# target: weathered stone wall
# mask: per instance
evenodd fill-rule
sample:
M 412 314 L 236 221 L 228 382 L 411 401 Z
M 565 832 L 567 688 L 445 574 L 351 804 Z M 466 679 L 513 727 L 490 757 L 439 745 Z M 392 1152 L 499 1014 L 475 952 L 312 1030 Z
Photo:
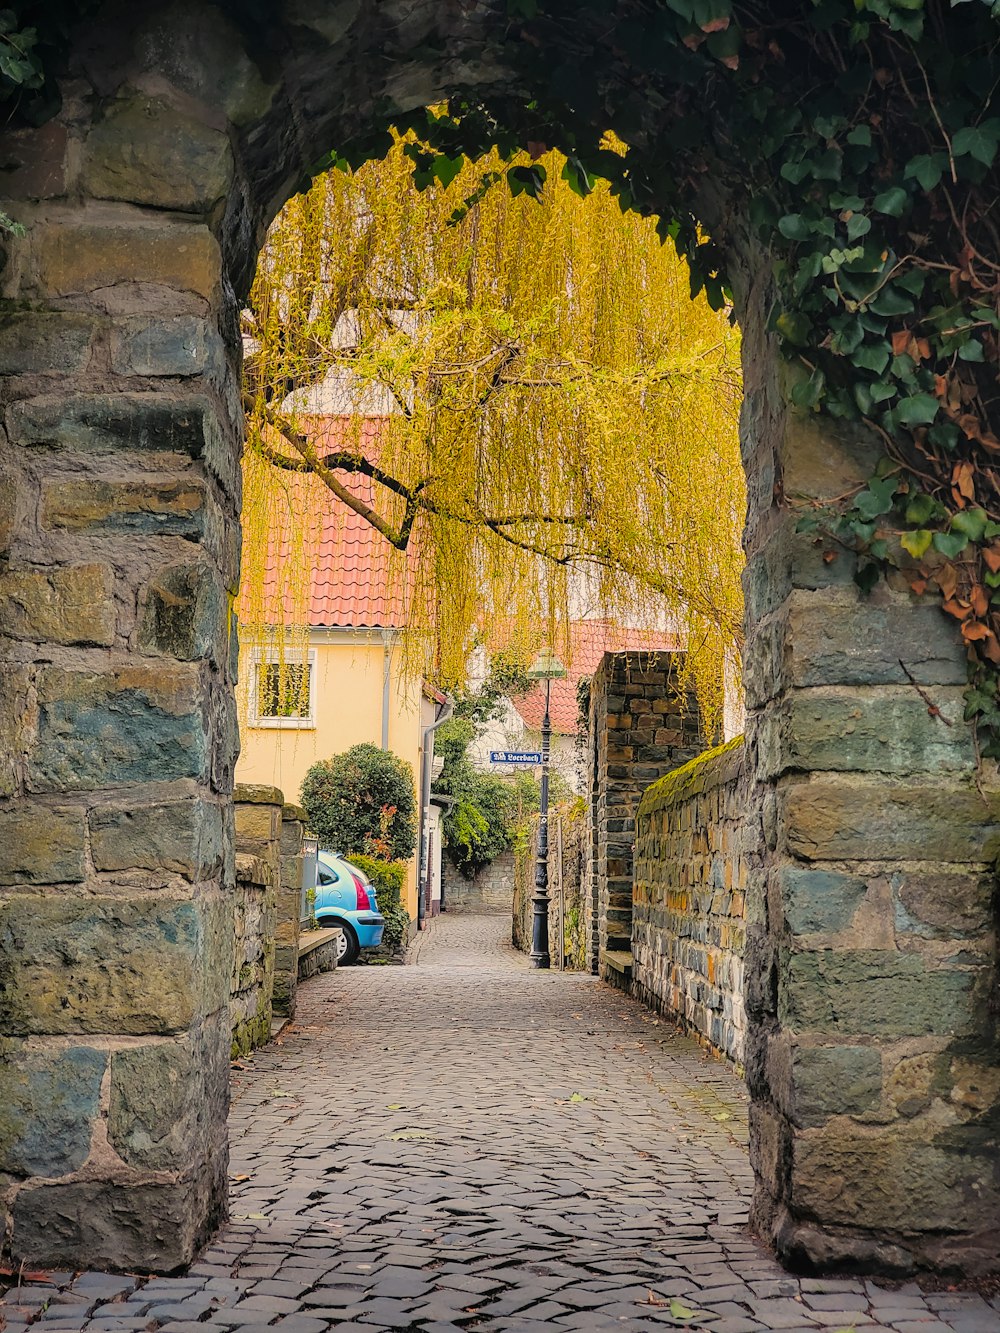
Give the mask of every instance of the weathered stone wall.
M 274 884 L 271 869 L 261 857 L 245 853 L 236 853 L 236 882 L 233 902 L 234 918 L 234 949 L 230 990 L 232 1057 L 237 1058 L 266 1043 L 270 1034 L 273 1010 L 274 954 L 273 933 L 268 937 L 269 923 L 274 917 Z
M 743 1061 L 745 1032 L 744 985 L 744 917 L 747 868 L 742 852 L 746 810 L 742 738 L 704 754 L 656 782 L 646 792 L 638 809 L 632 927 L 633 991 L 637 997 L 678 1019 L 687 1029 L 712 1048 L 739 1063 Z
M 341 933 L 340 928 L 330 928 L 304 932 L 300 935 L 301 949 L 297 958 L 297 980 L 301 982 L 320 974 L 335 970 L 338 964 L 338 944 Z
M 233 1055 L 244 1054 L 269 1040 L 273 1012 L 278 908 L 281 885 L 283 852 L 282 816 L 284 801 L 281 790 L 266 785 L 238 784 L 234 789 L 235 841 L 236 848 L 235 943 L 231 990 Z
M 746 757 L 749 817 L 743 852 L 747 864 L 746 1069 L 752 1104 L 751 1151 L 758 1184 L 752 1220 L 788 1263 L 996 1269 L 1000 1228 L 997 1126 L 1000 1122 L 995 858 L 1000 847 L 1000 791 L 994 766 L 977 771 L 971 730 L 962 718 L 965 656 L 948 619 L 895 581 L 863 597 L 854 582 L 853 555 L 795 530 L 802 502 L 843 496 L 874 473 L 882 443 L 862 432 L 785 410 L 787 387 L 765 330 L 772 299 L 765 264 L 749 258 L 754 287 L 739 293 L 746 389 L 742 428 L 750 503 L 747 532 Z
M 514 894 L 514 851 L 503 853 L 486 866 L 482 867 L 471 880 L 465 878 L 445 855 L 442 859 L 442 887 L 444 910 L 451 911 L 509 913 L 512 909 Z
M 593 857 L 586 896 L 586 928 L 591 969 L 607 976 L 606 953 L 630 953 L 632 945 L 633 858 L 636 812 L 644 791 L 653 781 L 693 757 L 703 746 L 699 712 L 693 696 L 679 698 L 676 682 L 679 658 L 670 652 L 607 653 L 593 677 L 590 688 L 588 786 L 591 809 L 591 846 Z

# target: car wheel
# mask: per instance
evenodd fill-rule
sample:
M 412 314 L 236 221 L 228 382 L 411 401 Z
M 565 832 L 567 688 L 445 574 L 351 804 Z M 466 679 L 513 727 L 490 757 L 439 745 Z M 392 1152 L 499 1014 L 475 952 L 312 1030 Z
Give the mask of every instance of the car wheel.
M 360 947 L 357 936 L 353 928 L 341 919 L 334 923 L 341 929 L 341 936 L 338 946 L 338 966 L 347 966 L 356 962 L 360 952 Z

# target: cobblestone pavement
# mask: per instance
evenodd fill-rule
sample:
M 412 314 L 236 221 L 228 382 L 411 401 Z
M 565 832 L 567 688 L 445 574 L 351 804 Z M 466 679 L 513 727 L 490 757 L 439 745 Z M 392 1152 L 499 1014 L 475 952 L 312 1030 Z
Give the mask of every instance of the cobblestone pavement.
M 442 917 L 419 942 L 412 967 L 356 967 L 314 979 L 300 990 L 298 1019 L 238 1077 L 232 1120 L 232 1221 L 186 1276 L 146 1281 L 100 1274 L 58 1275 L 8 1291 L 0 1310 L 12 1333 L 35 1321 L 48 1333 L 130 1333 L 162 1327 L 166 1333 L 313 1333 L 419 1329 L 424 1333 L 507 1333 L 694 1328 L 730 1333 L 758 1330 L 893 1330 L 897 1333 L 989 1333 L 1000 1328 L 1000 1306 L 971 1293 L 924 1294 L 914 1283 L 891 1289 L 860 1280 L 809 1280 L 790 1277 L 744 1232 L 751 1179 L 746 1157 L 745 1095 L 736 1076 L 645 1009 L 589 976 L 533 972 L 504 944 L 510 922 L 502 917 Z

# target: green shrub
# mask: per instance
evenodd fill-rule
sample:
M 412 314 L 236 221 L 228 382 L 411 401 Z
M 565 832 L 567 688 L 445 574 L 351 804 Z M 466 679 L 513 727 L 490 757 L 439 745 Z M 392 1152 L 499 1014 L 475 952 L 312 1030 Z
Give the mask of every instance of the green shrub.
M 364 872 L 374 885 L 381 907 L 400 906 L 406 878 L 406 864 L 402 861 L 387 861 L 363 854 L 355 853 L 350 858 L 351 862 Z
M 411 918 L 401 902 L 406 879 L 406 864 L 401 861 L 389 861 L 362 854 L 354 854 L 351 858 L 352 863 L 365 873 L 371 881 L 375 889 L 380 911 L 385 920 L 381 948 L 391 954 L 398 953 L 406 942 Z
M 311 831 L 318 836 L 323 847 L 349 857 L 365 854 L 392 860 L 408 858 L 414 852 L 416 841 L 416 797 L 411 766 L 397 756 L 368 743 L 361 743 L 328 760 L 318 762 L 308 770 L 301 789 L 301 803 L 306 811 Z

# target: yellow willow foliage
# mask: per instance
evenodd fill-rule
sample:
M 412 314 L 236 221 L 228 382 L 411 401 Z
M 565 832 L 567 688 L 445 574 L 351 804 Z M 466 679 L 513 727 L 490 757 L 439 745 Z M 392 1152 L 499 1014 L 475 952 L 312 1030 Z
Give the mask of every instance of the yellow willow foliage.
M 723 664 L 737 661 L 742 610 L 740 584 L 744 486 L 736 441 L 740 391 L 737 332 L 702 300 L 690 300 L 687 269 L 670 245 L 659 244 L 651 221 L 623 214 L 603 184 L 581 199 L 560 176 L 564 160 L 553 152 L 540 160 L 548 175 L 540 203 L 496 185 L 466 211 L 461 207 L 499 160 L 464 165 L 447 188 L 414 189 L 411 164 L 400 141 L 386 158 L 348 174 L 333 170 L 288 204 L 271 228 L 244 321 L 248 442 L 245 469 L 245 584 L 240 611 L 245 638 L 302 623 L 316 517 L 338 486 L 373 509 L 387 558 L 382 574 L 404 597 L 410 665 L 445 685 L 460 681 L 475 643 L 528 660 L 543 642 L 565 654 L 567 621 L 587 615 L 675 632 L 686 641 L 697 693 L 713 722 L 721 712 Z M 286 527 L 282 590 L 269 606 L 261 594 L 268 539 L 278 514 Z M 339 415 L 336 443 L 316 443 L 315 418 Z M 380 417 L 375 437 L 360 437 L 364 417 Z M 374 481 L 358 476 L 359 465 L 382 469 Z

